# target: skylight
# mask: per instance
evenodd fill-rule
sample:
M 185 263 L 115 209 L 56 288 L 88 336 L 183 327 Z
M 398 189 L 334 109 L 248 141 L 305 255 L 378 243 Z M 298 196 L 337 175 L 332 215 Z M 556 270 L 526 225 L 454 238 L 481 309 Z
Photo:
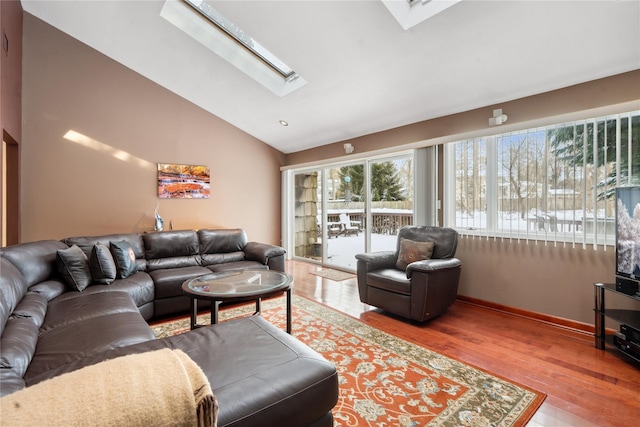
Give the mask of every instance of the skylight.
M 462 0 L 381 0 L 402 27 L 406 30 L 434 16 Z
M 195 39 L 279 96 L 283 96 L 305 85 L 305 81 L 292 69 L 247 34 L 240 28 L 216 10 L 203 0 L 166 0 L 160 15 L 168 21 Z

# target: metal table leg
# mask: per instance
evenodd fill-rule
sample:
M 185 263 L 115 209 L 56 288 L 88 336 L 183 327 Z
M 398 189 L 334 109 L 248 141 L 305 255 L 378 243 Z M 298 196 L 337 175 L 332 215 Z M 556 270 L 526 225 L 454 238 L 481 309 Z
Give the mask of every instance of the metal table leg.
M 198 327 L 197 322 L 197 308 L 198 304 L 196 298 L 191 298 L 190 322 L 190 329 L 193 330 L 197 328 Z
M 605 297 L 605 291 L 604 286 L 600 283 L 595 283 L 595 310 L 594 308 L 595 315 L 595 347 L 599 349 L 605 349 L 605 321 L 604 317 Z
M 287 317 L 286 332 L 290 334 L 291 334 L 292 326 L 292 307 L 291 300 L 292 290 L 290 287 L 286 292 L 286 311 Z

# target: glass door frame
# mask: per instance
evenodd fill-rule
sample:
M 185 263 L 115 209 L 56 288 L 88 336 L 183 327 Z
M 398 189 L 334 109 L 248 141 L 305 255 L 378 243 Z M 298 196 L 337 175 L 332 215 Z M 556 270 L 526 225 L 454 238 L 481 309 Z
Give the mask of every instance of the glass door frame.
M 364 174 L 364 181 L 367 197 L 365 197 L 363 225 L 364 243 L 363 252 L 369 252 L 371 244 L 371 228 L 367 224 L 372 224 L 370 176 L 371 164 L 396 159 L 409 158 L 414 162 L 413 183 L 413 222 L 417 219 L 432 215 L 425 215 L 425 204 L 416 202 L 424 199 L 424 196 L 418 196 L 418 192 L 423 192 L 425 185 L 423 181 L 425 175 L 431 175 L 431 172 L 418 174 L 418 168 L 423 166 L 419 152 L 424 149 L 415 149 L 358 158 L 351 157 L 347 160 L 339 161 L 329 161 L 312 165 L 287 168 L 282 168 L 282 221 L 281 225 L 282 243 L 287 251 L 287 258 L 299 260 L 339 269 L 346 268 L 327 262 L 326 255 L 327 236 L 326 218 L 328 191 L 325 178 L 327 170 L 357 164 L 363 164 Z M 295 178 L 297 174 L 319 172 L 318 180 L 322 180 L 322 193 L 320 223 L 321 231 L 320 238 L 322 239 L 321 256 L 319 260 L 295 255 Z M 426 168 L 430 169 L 436 164 L 429 164 Z M 437 172 L 437 166 L 432 172 Z

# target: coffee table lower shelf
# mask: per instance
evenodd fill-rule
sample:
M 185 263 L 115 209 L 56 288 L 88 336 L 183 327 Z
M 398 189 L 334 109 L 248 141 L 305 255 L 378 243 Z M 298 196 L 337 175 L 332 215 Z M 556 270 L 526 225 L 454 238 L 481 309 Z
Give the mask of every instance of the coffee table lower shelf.
M 242 298 L 236 297 L 220 299 L 209 298 L 205 298 L 201 296 L 193 295 L 189 295 L 191 298 L 190 323 L 190 329 L 192 330 L 201 327 L 205 327 L 209 325 L 197 324 L 198 306 L 198 300 L 203 299 L 207 299 L 211 301 L 211 324 L 217 324 L 219 320 L 219 308 L 220 304 L 227 301 L 238 302 L 255 301 L 256 307 L 254 315 L 261 315 L 261 302 L 262 298 L 269 298 L 269 297 L 281 295 L 283 291 L 279 291 L 272 294 L 269 294 L 258 297 Z M 291 304 L 291 288 L 284 291 L 286 295 L 286 332 L 291 334 L 292 323 Z

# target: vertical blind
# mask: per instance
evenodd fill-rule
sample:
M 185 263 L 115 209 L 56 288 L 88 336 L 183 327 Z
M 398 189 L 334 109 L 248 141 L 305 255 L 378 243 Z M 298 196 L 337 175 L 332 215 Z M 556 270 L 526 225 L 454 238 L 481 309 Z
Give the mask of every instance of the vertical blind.
M 449 199 L 445 224 L 455 228 L 464 236 L 483 236 L 495 238 L 568 244 L 585 248 L 610 245 L 614 244 L 615 211 L 615 187 L 640 183 L 640 111 L 626 113 L 470 139 L 447 144 L 445 177 L 448 195 L 455 191 L 455 200 Z

